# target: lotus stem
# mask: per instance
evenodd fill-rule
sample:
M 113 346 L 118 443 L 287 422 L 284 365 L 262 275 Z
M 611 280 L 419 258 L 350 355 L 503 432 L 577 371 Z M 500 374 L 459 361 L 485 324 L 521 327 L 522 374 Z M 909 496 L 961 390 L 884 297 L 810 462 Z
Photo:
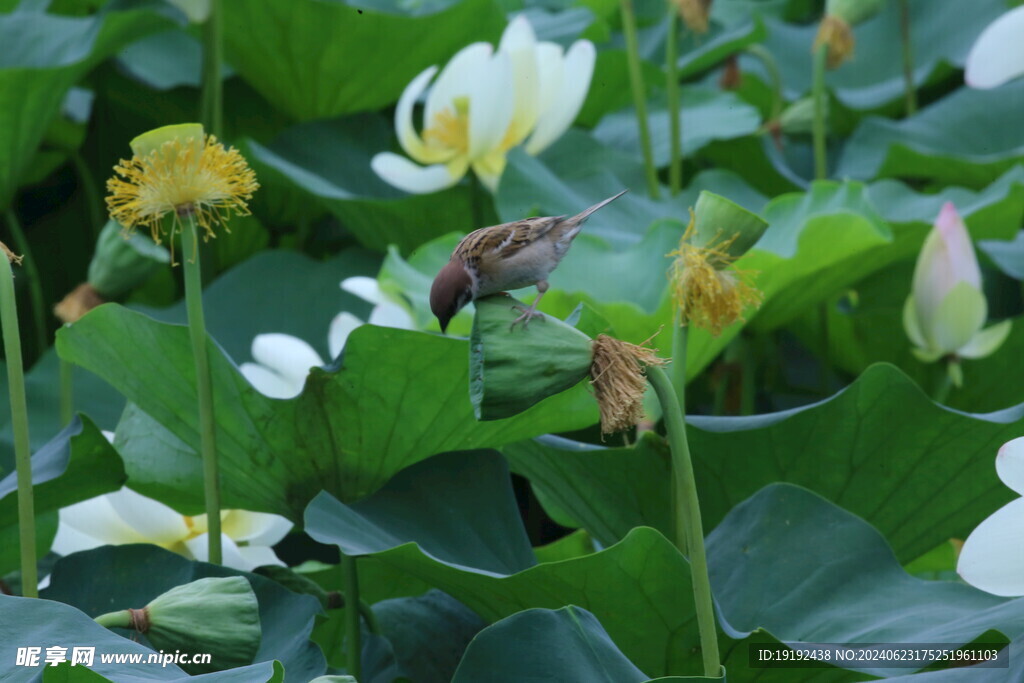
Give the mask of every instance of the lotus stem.
M 218 137 L 223 136 L 223 82 L 221 68 L 223 57 L 223 37 L 221 4 L 220 0 L 210 0 L 210 11 L 203 28 L 202 42 L 203 46 L 201 112 L 200 118 L 207 132 Z
M 200 430 L 200 445 L 204 482 L 204 498 L 208 527 L 208 546 L 209 562 L 221 565 L 222 556 L 219 480 L 216 445 L 216 429 L 207 341 L 202 302 L 202 290 L 198 230 L 193 216 L 189 213 L 188 220 L 190 230 L 186 238 L 190 236 L 193 249 L 192 257 L 184 259 L 184 274 L 187 317 L 196 372 L 196 382 L 198 398 Z
M 677 19 L 677 10 L 675 5 L 669 1 L 668 8 L 666 47 L 666 92 L 670 139 L 670 153 L 669 180 L 670 194 L 674 196 L 682 190 L 682 169 L 681 112 L 679 79 L 677 67 L 677 42 L 678 38 Z
M 815 179 L 820 180 L 827 178 L 826 122 L 826 109 L 825 73 L 827 62 L 827 46 L 824 42 L 813 52 L 813 76 L 812 89 L 814 108 L 813 131 L 813 149 L 815 173 Z
M 705 677 L 719 677 L 720 663 L 713 601 L 708 573 L 700 509 L 693 467 L 687 439 L 684 410 L 667 375 L 659 366 L 648 366 L 646 373 L 662 407 L 671 456 L 675 511 L 675 528 L 676 546 L 685 554 L 687 548 L 691 572 L 694 601 L 699 630 Z M 681 346 L 685 351 L 686 328 L 680 328 L 683 339 Z M 685 357 L 674 358 L 675 364 L 685 364 Z
M 646 107 L 644 82 L 641 70 L 637 36 L 637 29 L 632 0 L 620 0 L 623 30 L 626 46 L 628 69 L 635 110 L 649 196 L 657 200 L 660 195 L 656 168 L 654 164 Z
M 759 44 L 754 44 L 745 48 L 746 52 L 760 61 L 767 72 L 770 84 L 772 99 L 769 121 L 777 121 L 780 117 L 784 108 L 783 83 L 780 70 L 777 61 L 770 51 Z
M 0 319 L 6 360 L 15 452 L 21 569 L 22 595 L 32 598 L 38 597 L 38 584 L 33 486 L 27 403 L 26 402 L 21 344 L 11 264 L 7 255 L 0 253 Z
M 913 45 L 911 38 L 911 24 L 909 4 L 909 0 L 900 0 L 900 21 L 905 92 L 905 113 L 907 117 L 912 116 L 917 111 L 917 103 L 914 79 Z
M 6 214 L 6 218 L 16 250 L 21 255 L 25 273 L 27 277 L 29 292 L 32 303 L 32 315 L 37 351 L 36 358 L 44 352 L 48 346 L 44 300 L 39 272 L 35 262 L 27 239 L 14 210 L 9 208 Z

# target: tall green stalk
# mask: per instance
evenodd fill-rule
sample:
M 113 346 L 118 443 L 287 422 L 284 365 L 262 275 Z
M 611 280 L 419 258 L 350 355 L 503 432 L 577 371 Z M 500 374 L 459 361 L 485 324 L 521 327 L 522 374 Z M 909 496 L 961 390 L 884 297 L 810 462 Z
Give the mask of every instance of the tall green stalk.
M 347 651 L 346 660 L 348 664 L 348 673 L 357 680 L 361 680 L 361 638 L 360 605 L 358 578 L 355 556 L 341 555 L 341 564 L 343 575 L 346 610 L 346 621 Z
M 22 263 L 28 282 L 29 293 L 32 303 L 32 316 L 36 340 L 37 354 L 42 354 L 48 347 L 45 307 L 39 271 L 35 262 L 27 239 L 20 223 L 13 209 L 8 209 L 6 213 L 6 219 L 12 236 L 16 251 L 22 255 Z
M 15 453 L 21 566 L 22 593 L 26 597 L 38 597 L 38 576 L 37 571 L 34 502 L 31 455 L 29 440 L 28 412 L 26 403 L 23 364 L 12 269 L 8 257 L 0 253 L 0 319 L 6 359 Z
M 637 120 L 638 129 L 649 196 L 656 199 L 660 197 L 656 168 L 654 164 L 646 106 L 644 81 L 641 70 L 637 36 L 637 29 L 632 0 L 620 0 L 622 22 L 627 54 L 627 61 L 631 88 Z
M 196 379 L 200 424 L 200 444 L 204 481 L 204 498 L 208 524 L 208 546 L 209 562 L 216 564 L 222 563 L 222 555 L 219 480 L 216 445 L 216 429 L 207 339 L 202 302 L 202 289 L 198 232 L 193 215 L 188 214 L 189 231 L 183 235 L 183 242 L 190 240 L 193 246 L 191 257 L 183 259 L 186 305 L 191 343 L 196 371 Z
M 914 78 L 913 47 L 911 36 L 911 25 L 909 5 L 909 0 L 900 0 L 900 17 L 905 97 L 905 114 L 909 117 L 917 111 L 917 102 Z
M 678 40 L 677 17 L 678 11 L 674 3 L 668 2 L 668 8 L 666 46 L 666 93 L 669 122 L 670 147 L 669 184 L 671 195 L 675 196 L 682 190 L 682 173 L 681 112 L 679 79 L 677 65 Z
M 201 111 L 200 119 L 207 133 L 220 137 L 223 135 L 223 83 L 221 67 L 223 60 L 223 26 L 220 0 L 210 0 L 210 13 L 203 27 L 202 43 L 203 47 L 202 76 Z
M 688 548 L 695 607 L 699 629 L 705 677 L 718 677 L 720 673 L 720 661 L 713 601 L 708 573 L 700 508 L 692 462 L 687 439 L 684 413 L 668 375 L 658 366 L 648 366 L 647 375 L 662 407 L 672 462 L 672 476 L 675 504 L 676 545 L 683 552 Z M 681 348 L 685 351 L 686 328 L 679 328 L 682 337 Z M 674 364 L 685 364 L 685 356 L 674 358 Z
M 827 62 L 827 45 L 823 43 L 813 52 L 813 74 L 812 91 L 814 106 L 814 115 L 812 132 L 815 173 L 815 179 L 820 180 L 827 178 L 826 122 L 826 106 L 825 73 Z
M 757 58 L 762 64 L 767 72 L 772 96 L 769 121 L 778 121 L 784 109 L 783 83 L 780 70 L 777 61 L 770 51 L 758 43 L 745 47 L 745 52 Z

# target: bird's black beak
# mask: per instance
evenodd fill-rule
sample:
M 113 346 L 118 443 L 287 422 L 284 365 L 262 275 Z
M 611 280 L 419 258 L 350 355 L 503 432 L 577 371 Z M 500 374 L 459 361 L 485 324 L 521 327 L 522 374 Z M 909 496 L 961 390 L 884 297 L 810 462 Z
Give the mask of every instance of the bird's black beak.
M 446 334 L 446 330 L 451 318 L 449 317 L 440 317 L 439 315 L 438 319 L 440 327 L 442 334 Z

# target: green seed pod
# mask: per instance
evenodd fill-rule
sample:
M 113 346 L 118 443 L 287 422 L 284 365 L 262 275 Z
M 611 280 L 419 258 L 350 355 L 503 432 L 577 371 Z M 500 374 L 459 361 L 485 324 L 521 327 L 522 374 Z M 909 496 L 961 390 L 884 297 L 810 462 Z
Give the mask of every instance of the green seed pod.
M 102 230 L 97 242 L 96 249 L 88 271 L 88 282 L 104 299 L 114 299 L 123 296 L 141 284 L 160 266 L 170 262 L 170 255 L 166 249 L 156 244 L 148 237 L 136 232 L 126 238 L 119 224 L 113 220 L 109 220 Z
M 94 620 L 99 624 L 108 627 L 132 628 L 146 635 L 153 647 L 167 654 L 179 652 L 191 655 L 202 653 L 210 654 L 211 663 L 183 665 L 189 673 L 196 674 L 229 669 L 250 664 L 260 646 L 261 634 L 258 602 L 249 582 L 242 576 L 219 578 L 204 578 L 174 588 L 159 596 L 143 609 L 132 609 L 104 614 Z
M 130 143 L 133 154 L 139 157 L 147 157 L 153 152 L 160 149 L 164 143 L 176 140 L 191 140 L 192 150 L 192 159 L 198 160 L 203 150 L 205 141 L 203 125 L 191 123 L 164 126 L 144 133 L 133 139 Z M 171 167 L 174 163 L 174 154 L 165 158 L 165 162 Z
M 703 190 L 699 195 L 694 211 L 694 234 L 690 242 L 693 247 L 715 246 L 723 251 L 732 259 L 738 258 L 747 252 L 760 238 L 769 225 L 763 219 L 722 196 Z
M 489 420 L 505 418 L 519 413 L 545 398 L 572 387 L 588 375 L 591 364 L 591 341 L 588 336 L 560 320 L 546 315 L 531 320 L 527 326 L 520 324 L 511 329 L 512 323 L 526 306 L 506 295 L 497 295 L 474 301 L 476 311 L 470 341 L 470 393 L 477 420 Z
M 826 0 L 826 14 L 840 18 L 849 25 L 853 26 L 868 19 L 877 13 L 882 7 L 885 0 Z

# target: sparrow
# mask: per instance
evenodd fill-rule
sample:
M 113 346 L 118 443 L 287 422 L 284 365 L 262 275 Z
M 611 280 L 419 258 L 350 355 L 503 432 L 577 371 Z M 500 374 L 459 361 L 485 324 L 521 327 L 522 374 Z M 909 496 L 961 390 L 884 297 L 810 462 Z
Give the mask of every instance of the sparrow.
M 529 218 L 476 230 L 462 239 L 453 252 L 449 261 L 439 272 L 433 282 L 430 294 L 431 310 L 438 320 L 443 334 L 452 318 L 469 302 L 497 293 L 535 285 L 539 294 L 531 306 L 512 323 L 513 328 L 520 321 L 526 326 L 531 318 L 541 316 L 535 310 L 549 286 L 547 279 L 563 258 L 588 217 L 626 192 L 625 190 L 569 218 L 563 216 Z

